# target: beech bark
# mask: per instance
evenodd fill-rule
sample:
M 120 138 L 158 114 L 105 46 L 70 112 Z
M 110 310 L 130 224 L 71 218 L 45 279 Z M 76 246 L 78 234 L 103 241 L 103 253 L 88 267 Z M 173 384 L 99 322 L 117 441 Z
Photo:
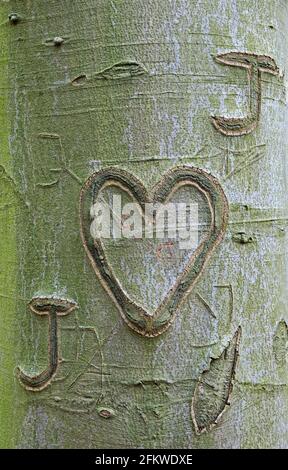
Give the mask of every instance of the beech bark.
M 288 340 L 287 291 L 287 98 L 286 93 L 288 1 L 284 0 L 44 0 L 1 0 L 0 5 L 0 346 L 0 447 L 22 448 L 286 448 L 288 443 L 287 344 Z M 111 167 L 130 172 L 150 190 L 168 170 L 185 165 L 211 173 L 222 187 L 229 204 L 229 222 L 225 235 L 168 330 L 152 339 L 135 333 L 123 320 L 114 302 L 97 278 L 81 241 L 78 201 L 83 184 L 95 171 Z M 107 246 L 108 258 L 118 266 L 120 281 L 135 288 L 132 294 L 148 308 L 148 299 L 156 299 L 162 287 L 154 276 L 154 265 L 146 255 L 145 276 L 141 279 L 142 268 L 124 262 L 120 248 Z M 48 344 L 57 325 L 60 356 L 49 357 Z M 47 369 L 53 380 L 46 386 L 47 373 Z M 35 383 L 27 387 L 27 376 Z M 48 302 L 54 305 L 48 316 Z

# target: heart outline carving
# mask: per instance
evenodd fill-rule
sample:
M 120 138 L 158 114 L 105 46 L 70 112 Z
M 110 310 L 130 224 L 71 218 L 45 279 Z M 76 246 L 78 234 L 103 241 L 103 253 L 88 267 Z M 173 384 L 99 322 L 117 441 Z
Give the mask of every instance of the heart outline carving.
M 176 166 L 165 173 L 149 192 L 140 180 L 127 171 L 116 167 L 109 167 L 98 171 L 90 176 L 86 181 L 80 192 L 80 230 L 83 246 L 97 276 L 106 291 L 112 299 L 126 324 L 134 331 L 145 337 L 155 337 L 166 331 L 174 320 L 182 303 L 189 294 L 205 268 L 213 252 L 223 239 L 228 221 L 228 202 L 222 187 L 215 177 L 201 169 L 189 166 Z M 93 239 L 90 233 L 90 214 L 91 202 L 96 200 L 102 189 L 108 185 L 117 185 L 131 194 L 143 211 L 145 203 L 165 203 L 178 187 L 186 185 L 192 185 L 205 195 L 210 210 L 211 220 L 209 231 L 190 258 L 186 266 L 170 289 L 161 303 L 152 315 L 130 298 L 121 285 L 107 259 L 103 245 L 100 239 Z

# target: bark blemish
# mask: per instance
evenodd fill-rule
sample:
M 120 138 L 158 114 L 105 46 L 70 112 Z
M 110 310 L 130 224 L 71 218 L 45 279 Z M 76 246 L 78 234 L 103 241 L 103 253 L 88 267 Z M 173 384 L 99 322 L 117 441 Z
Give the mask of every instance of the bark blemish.
M 54 45 L 58 47 L 62 45 L 64 43 L 64 39 L 61 37 L 54 37 L 53 41 Z
M 127 79 L 137 77 L 148 73 L 145 67 L 141 64 L 137 62 L 131 61 L 125 62 L 120 62 L 95 74 L 94 77 L 97 79 L 112 80 Z
M 39 135 L 37 136 L 42 139 L 60 139 L 60 136 L 58 134 L 42 132 L 42 133 L 37 134 Z
M 241 327 L 239 327 L 234 336 L 227 347 L 218 358 L 212 359 L 209 369 L 203 372 L 196 386 L 192 402 L 191 412 L 196 434 L 201 434 L 209 431 L 216 425 L 226 409 L 230 404 L 230 399 L 232 392 L 238 355 L 239 345 L 241 337 Z
M 69 38 L 66 37 L 56 36 L 53 38 L 49 39 L 45 41 L 45 45 L 47 46 L 51 46 L 58 47 L 62 46 Z
M 288 327 L 287 323 L 283 320 L 281 320 L 278 324 L 274 335 L 273 342 L 273 350 L 275 358 L 277 363 L 282 366 L 286 364 L 287 360 L 288 344 Z
M 104 407 L 98 407 L 97 409 L 99 416 L 105 419 L 107 419 L 111 418 L 115 416 L 115 411 L 112 409 Z
M 234 234 L 233 233 L 232 240 L 235 242 L 239 244 L 250 244 L 255 242 L 255 236 L 246 234 L 246 232 L 242 231 Z
M 80 74 L 80 75 L 74 78 L 71 82 L 71 84 L 75 86 L 79 86 L 83 85 L 86 81 L 87 79 L 87 75 L 85 74 Z
M 16 13 L 11 13 L 8 18 L 9 18 L 9 22 L 14 25 L 16 25 L 20 20 L 20 16 Z

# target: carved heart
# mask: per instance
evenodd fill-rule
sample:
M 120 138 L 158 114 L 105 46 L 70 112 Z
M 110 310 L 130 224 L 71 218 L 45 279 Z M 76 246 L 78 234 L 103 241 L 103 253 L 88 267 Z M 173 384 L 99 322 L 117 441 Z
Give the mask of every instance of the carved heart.
M 149 192 L 139 180 L 126 171 L 116 168 L 107 168 L 92 175 L 85 183 L 80 195 L 80 214 L 81 236 L 85 250 L 97 275 L 119 310 L 123 318 L 130 328 L 142 335 L 148 337 L 154 337 L 166 331 L 173 321 L 181 304 L 193 287 L 201 274 L 213 251 L 223 238 L 228 220 L 228 202 L 220 185 L 214 177 L 201 169 L 185 166 L 180 166 L 168 171 L 161 179 Z M 210 223 L 207 233 L 191 256 L 174 283 L 153 313 L 150 312 L 129 296 L 121 284 L 108 258 L 103 241 L 99 238 L 93 238 L 90 232 L 91 218 L 90 211 L 92 206 L 98 199 L 101 192 L 109 186 L 119 187 L 135 199 L 144 212 L 145 203 L 165 203 L 181 186 L 190 185 L 205 199 L 210 216 Z

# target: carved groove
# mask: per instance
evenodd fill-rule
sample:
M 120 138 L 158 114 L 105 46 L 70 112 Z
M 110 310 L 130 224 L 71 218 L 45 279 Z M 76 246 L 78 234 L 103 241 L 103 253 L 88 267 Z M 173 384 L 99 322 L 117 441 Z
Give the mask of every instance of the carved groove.
M 209 369 L 203 372 L 196 386 L 192 401 L 191 412 L 193 423 L 195 428 L 196 434 L 201 434 L 210 431 L 218 422 L 225 411 L 226 407 L 230 405 L 230 399 L 232 392 L 238 356 L 240 339 L 241 339 L 241 329 L 240 326 L 228 346 L 223 352 L 220 357 L 211 361 Z
M 81 236 L 84 248 L 99 279 L 111 298 L 118 308 L 122 317 L 131 329 L 146 337 L 154 337 L 166 331 L 173 321 L 182 302 L 191 290 L 204 268 L 212 252 L 223 239 L 228 219 L 228 202 L 220 185 L 216 179 L 201 169 L 183 166 L 169 170 L 149 193 L 140 181 L 131 174 L 118 168 L 107 168 L 92 175 L 85 184 L 80 195 L 80 214 Z M 96 201 L 104 185 L 121 185 L 122 189 L 127 190 L 139 204 L 143 211 L 146 202 L 155 202 L 165 203 L 169 197 L 178 186 L 189 184 L 194 186 L 205 195 L 211 215 L 211 225 L 206 236 L 189 260 L 188 264 L 153 315 L 149 313 L 136 303 L 132 301 L 122 288 L 107 260 L 106 254 L 100 239 L 92 239 L 90 232 L 90 206 Z

